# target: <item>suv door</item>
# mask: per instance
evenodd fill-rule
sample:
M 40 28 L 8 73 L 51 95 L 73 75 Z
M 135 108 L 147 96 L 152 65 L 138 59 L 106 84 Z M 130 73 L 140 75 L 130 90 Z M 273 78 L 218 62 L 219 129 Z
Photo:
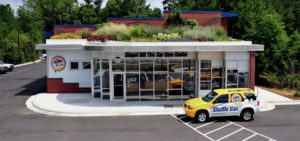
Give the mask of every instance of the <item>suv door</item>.
M 218 96 L 213 102 L 212 101 L 213 105 L 210 109 L 212 117 L 213 116 L 227 116 L 228 114 L 229 109 L 229 105 L 228 104 L 229 96 L 228 94 L 225 94 Z
M 243 107 L 244 100 L 241 94 L 239 93 L 231 93 L 230 96 L 230 103 L 228 104 L 229 106 L 229 110 L 228 114 L 231 116 L 239 115 Z

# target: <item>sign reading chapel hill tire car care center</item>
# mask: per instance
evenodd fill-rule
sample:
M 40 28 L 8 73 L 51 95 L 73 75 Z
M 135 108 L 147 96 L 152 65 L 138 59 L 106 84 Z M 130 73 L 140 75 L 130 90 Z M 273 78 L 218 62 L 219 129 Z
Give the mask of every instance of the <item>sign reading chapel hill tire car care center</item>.
M 54 70 L 57 71 L 61 71 L 65 68 L 66 64 L 65 59 L 63 57 L 59 56 L 55 56 L 55 58 L 54 56 L 51 62 L 51 65 Z

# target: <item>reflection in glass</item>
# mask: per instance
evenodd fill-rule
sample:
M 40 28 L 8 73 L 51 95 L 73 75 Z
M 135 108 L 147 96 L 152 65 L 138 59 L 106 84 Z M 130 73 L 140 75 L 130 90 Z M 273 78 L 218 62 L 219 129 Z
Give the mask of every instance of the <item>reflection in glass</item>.
M 155 99 L 158 100 L 166 100 L 167 98 L 167 74 L 155 74 Z
M 124 88 L 123 81 L 124 77 L 123 79 L 123 74 L 114 74 L 113 79 L 114 77 L 114 99 L 124 99 Z
M 223 77 L 222 73 L 222 71 L 223 73 L 222 68 L 213 68 L 212 71 L 212 77 Z
M 126 60 L 126 71 L 139 71 L 139 60 Z
M 189 99 L 195 97 L 195 74 L 194 72 L 190 72 L 190 73 L 185 72 L 184 74 L 183 72 L 183 89 L 182 87 L 183 93 L 183 99 Z
M 181 100 L 181 90 L 169 90 L 169 99 L 172 100 Z
M 200 85 L 200 89 L 203 90 L 211 90 L 211 82 L 201 82 Z
M 97 76 L 95 77 L 94 78 L 94 88 L 96 88 L 100 89 L 100 78 L 101 77 Z
M 248 80 L 249 76 L 248 78 L 248 72 L 242 72 L 244 73 L 240 72 L 239 75 L 238 87 L 241 88 L 245 88 L 249 87 L 249 78 Z
M 110 88 L 109 82 L 110 84 L 109 79 L 110 76 L 109 75 L 109 70 L 103 70 L 102 73 L 102 88 Z
M 210 81 L 211 79 L 211 69 L 201 69 L 201 77 L 200 75 L 201 81 L 206 81 L 206 80 Z
M 140 75 L 140 88 L 143 89 L 153 89 L 153 73 L 145 73 L 141 72 Z
M 102 61 L 102 69 L 105 70 L 109 70 L 109 62 L 107 61 Z
M 141 93 L 141 101 L 153 101 L 153 90 L 142 90 Z
M 221 78 L 213 78 L 212 81 L 212 89 L 215 89 L 222 88 L 222 83 L 223 79 Z
M 182 73 L 169 73 L 169 89 L 174 89 L 179 88 L 180 90 L 183 83 L 182 77 Z
M 188 59 L 184 59 L 183 62 L 183 71 L 195 71 L 195 60 Z
M 126 76 L 126 97 L 127 101 L 139 101 L 139 74 L 133 74 L 127 73 Z
M 201 68 L 211 68 L 211 60 L 201 60 Z
M 182 71 L 182 60 L 169 60 L 169 72 L 177 72 L 181 73 Z
M 99 75 L 100 71 L 100 64 L 99 59 L 93 59 L 94 61 L 93 60 L 94 66 L 94 75 Z
M 113 60 L 112 63 L 112 70 L 115 71 L 124 71 L 124 60 Z
M 155 71 L 167 71 L 167 60 L 155 60 Z
M 151 71 L 152 73 L 153 69 L 153 60 L 140 60 L 140 63 L 141 71 Z

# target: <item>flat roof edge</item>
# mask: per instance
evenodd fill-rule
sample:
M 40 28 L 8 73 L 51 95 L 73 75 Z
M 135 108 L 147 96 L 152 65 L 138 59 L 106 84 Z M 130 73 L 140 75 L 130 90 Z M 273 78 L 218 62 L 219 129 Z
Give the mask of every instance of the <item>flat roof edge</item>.
M 62 44 L 39 44 L 34 47 L 38 50 L 42 50 L 55 49 L 60 49 L 58 50 L 62 49 L 71 50 L 83 49 L 83 46 L 80 44 L 74 44 L 70 45 Z
M 178 51 L 188 51 L 192 52 L 199 51 L 264 51 L 264 46 L 262 45 L 239 45 L 235 46 L 189 46 L 183 47 L 163 46 L 154 46 L 156 47 L 150 46 L 142 46 L 144 47 L 136 46 L 124 46 L 126 47 L 118 46 L 84 46 L 84 49 L 88 51 L 93 51 L 112 52 L 159 52 Z

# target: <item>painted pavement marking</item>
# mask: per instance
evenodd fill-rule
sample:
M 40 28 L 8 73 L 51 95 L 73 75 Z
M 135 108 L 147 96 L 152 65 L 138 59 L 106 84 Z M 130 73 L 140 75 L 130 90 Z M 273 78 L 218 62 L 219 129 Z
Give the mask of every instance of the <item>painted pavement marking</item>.
M 229 122 L 227 124 L 220 126 L 222 127 L 215 128 L 206 133 L 204 133 L 197 129 L 203 128 L 201 129 L 207 128 L 208 125 L 216 123 L 216 121 L 214 121 L 208 122 L 196 127 L 191 126 L 190 123 L 192 123 L 192 121 L 184 121 L 182 120 L 188 116 L 184 116 L 178 117 L 175 115 L 171 114 L 172 118 L 173 117 L 190 128 L 195 131 L 199 134 L 203 136 L 212 141 L 220 141 L 225 139 L 239 132 L 245 130 L 243 131 L 247 131 L 254 134 L 248 136 L 241 141 L 246 141 L 254 137 L 260 136 L 264 138 L 269 141 L 276 141 L 276 140 L 264 135 L 247 128 L 240 125 L 231 121 L 226 120 L 225 122 Z M 230 125 L 234 125 L 240 128 L 238 128 L 238 129 L 215 140 L 211 135 L 213 133 L 218 131 L 222 131 L 223 128 L 230 126 Z

